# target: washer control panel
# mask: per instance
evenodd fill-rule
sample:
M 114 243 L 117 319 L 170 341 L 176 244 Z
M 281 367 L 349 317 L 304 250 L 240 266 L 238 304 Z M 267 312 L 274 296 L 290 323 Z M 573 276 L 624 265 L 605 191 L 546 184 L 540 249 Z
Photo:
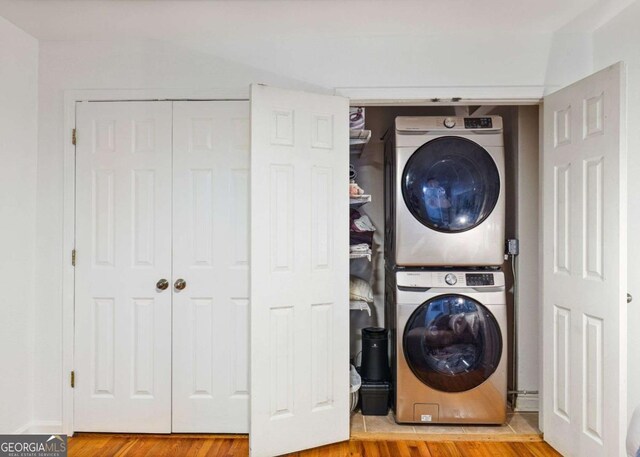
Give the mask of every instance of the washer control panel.
M 467 273 L 465 276 L 467 286 L 492 286 L 495 284 L 494 279 L 494 275 L 491 273 Z
M 396 277 L 396 283 L 398 287 L 422 289 L 451 289 L 472 288 L 476 289 L 502 287 L 505 287 L 504 273 L 500 271 L 485 271 L 435 270 L 403 270 L 395 273 Z

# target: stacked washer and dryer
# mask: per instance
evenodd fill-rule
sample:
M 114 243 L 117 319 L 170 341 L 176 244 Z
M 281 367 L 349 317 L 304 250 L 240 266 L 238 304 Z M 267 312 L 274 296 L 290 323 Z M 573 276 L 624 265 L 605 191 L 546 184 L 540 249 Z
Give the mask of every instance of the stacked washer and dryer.
M 502 119 L 497 116 L 482 117 L 396 117 L 395 134 L 390 136 L 385 148 L 385 320 L 390 332 L 393 393 L 393 405 L 396 421 L 402 423 L 502 424 L 506 419 L 507 375 L 507 320 L 505 279 L 500 267 L 503 262 L 505 232 L 504 153 Z

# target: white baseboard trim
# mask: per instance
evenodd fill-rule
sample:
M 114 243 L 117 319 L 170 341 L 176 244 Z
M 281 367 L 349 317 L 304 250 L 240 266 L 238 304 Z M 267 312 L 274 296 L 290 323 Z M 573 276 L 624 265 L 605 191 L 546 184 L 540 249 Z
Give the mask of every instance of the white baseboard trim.
M 516 400 L 515 411 L 524 412 L 539 412 L 539 396 L 536 394 L 518 394 Z
M 29 429 L 31 425 L 31 423 L 29 422 L 20 427 L 14 431 L 11 433 L 15 435 L 23 434 L 27 434 Z
M 63 434 L 63 429 L 61 421 L 33 421 L 24 425 L 15 431 L 14 434 Z

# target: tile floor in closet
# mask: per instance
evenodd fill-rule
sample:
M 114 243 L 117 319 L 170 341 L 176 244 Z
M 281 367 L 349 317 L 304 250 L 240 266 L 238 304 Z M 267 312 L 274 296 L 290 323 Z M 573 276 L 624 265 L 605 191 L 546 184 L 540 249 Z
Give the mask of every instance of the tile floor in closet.
M 507 424 L 499 426 L 447 425 L 409 425 L 396 423 L 391 412 L 386 416 L 363 416 L 359 411 L 351 415 L 351 438 L 364 438 L 383 435 L 385 439 L 418 439 L 423 440 L 436 439 L 443 439 L 443 435 L 451 435 L 450 439 L 490 440 L 494 439 L 507 440 L 533 440 L 540 439 L 541 433 L 538 427 L 538 412 L 509 412 L 507 418 Z

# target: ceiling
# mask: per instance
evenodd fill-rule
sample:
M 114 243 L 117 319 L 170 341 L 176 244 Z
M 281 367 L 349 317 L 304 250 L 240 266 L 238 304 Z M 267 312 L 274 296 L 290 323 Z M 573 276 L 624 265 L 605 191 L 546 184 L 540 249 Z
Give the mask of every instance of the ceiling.
M 79 40 L 156 39 L 173 41 L 224 40 L 284 36 L 339 36 L 426 35 L 458 32 L 486 34 L 493 32 L 553 32 L 599 3 L 607 3 L 615 0 L 348 0 L 187 0 L 180 1 L 160 0 L 0 0 L 0 15 L 40 40 Z

